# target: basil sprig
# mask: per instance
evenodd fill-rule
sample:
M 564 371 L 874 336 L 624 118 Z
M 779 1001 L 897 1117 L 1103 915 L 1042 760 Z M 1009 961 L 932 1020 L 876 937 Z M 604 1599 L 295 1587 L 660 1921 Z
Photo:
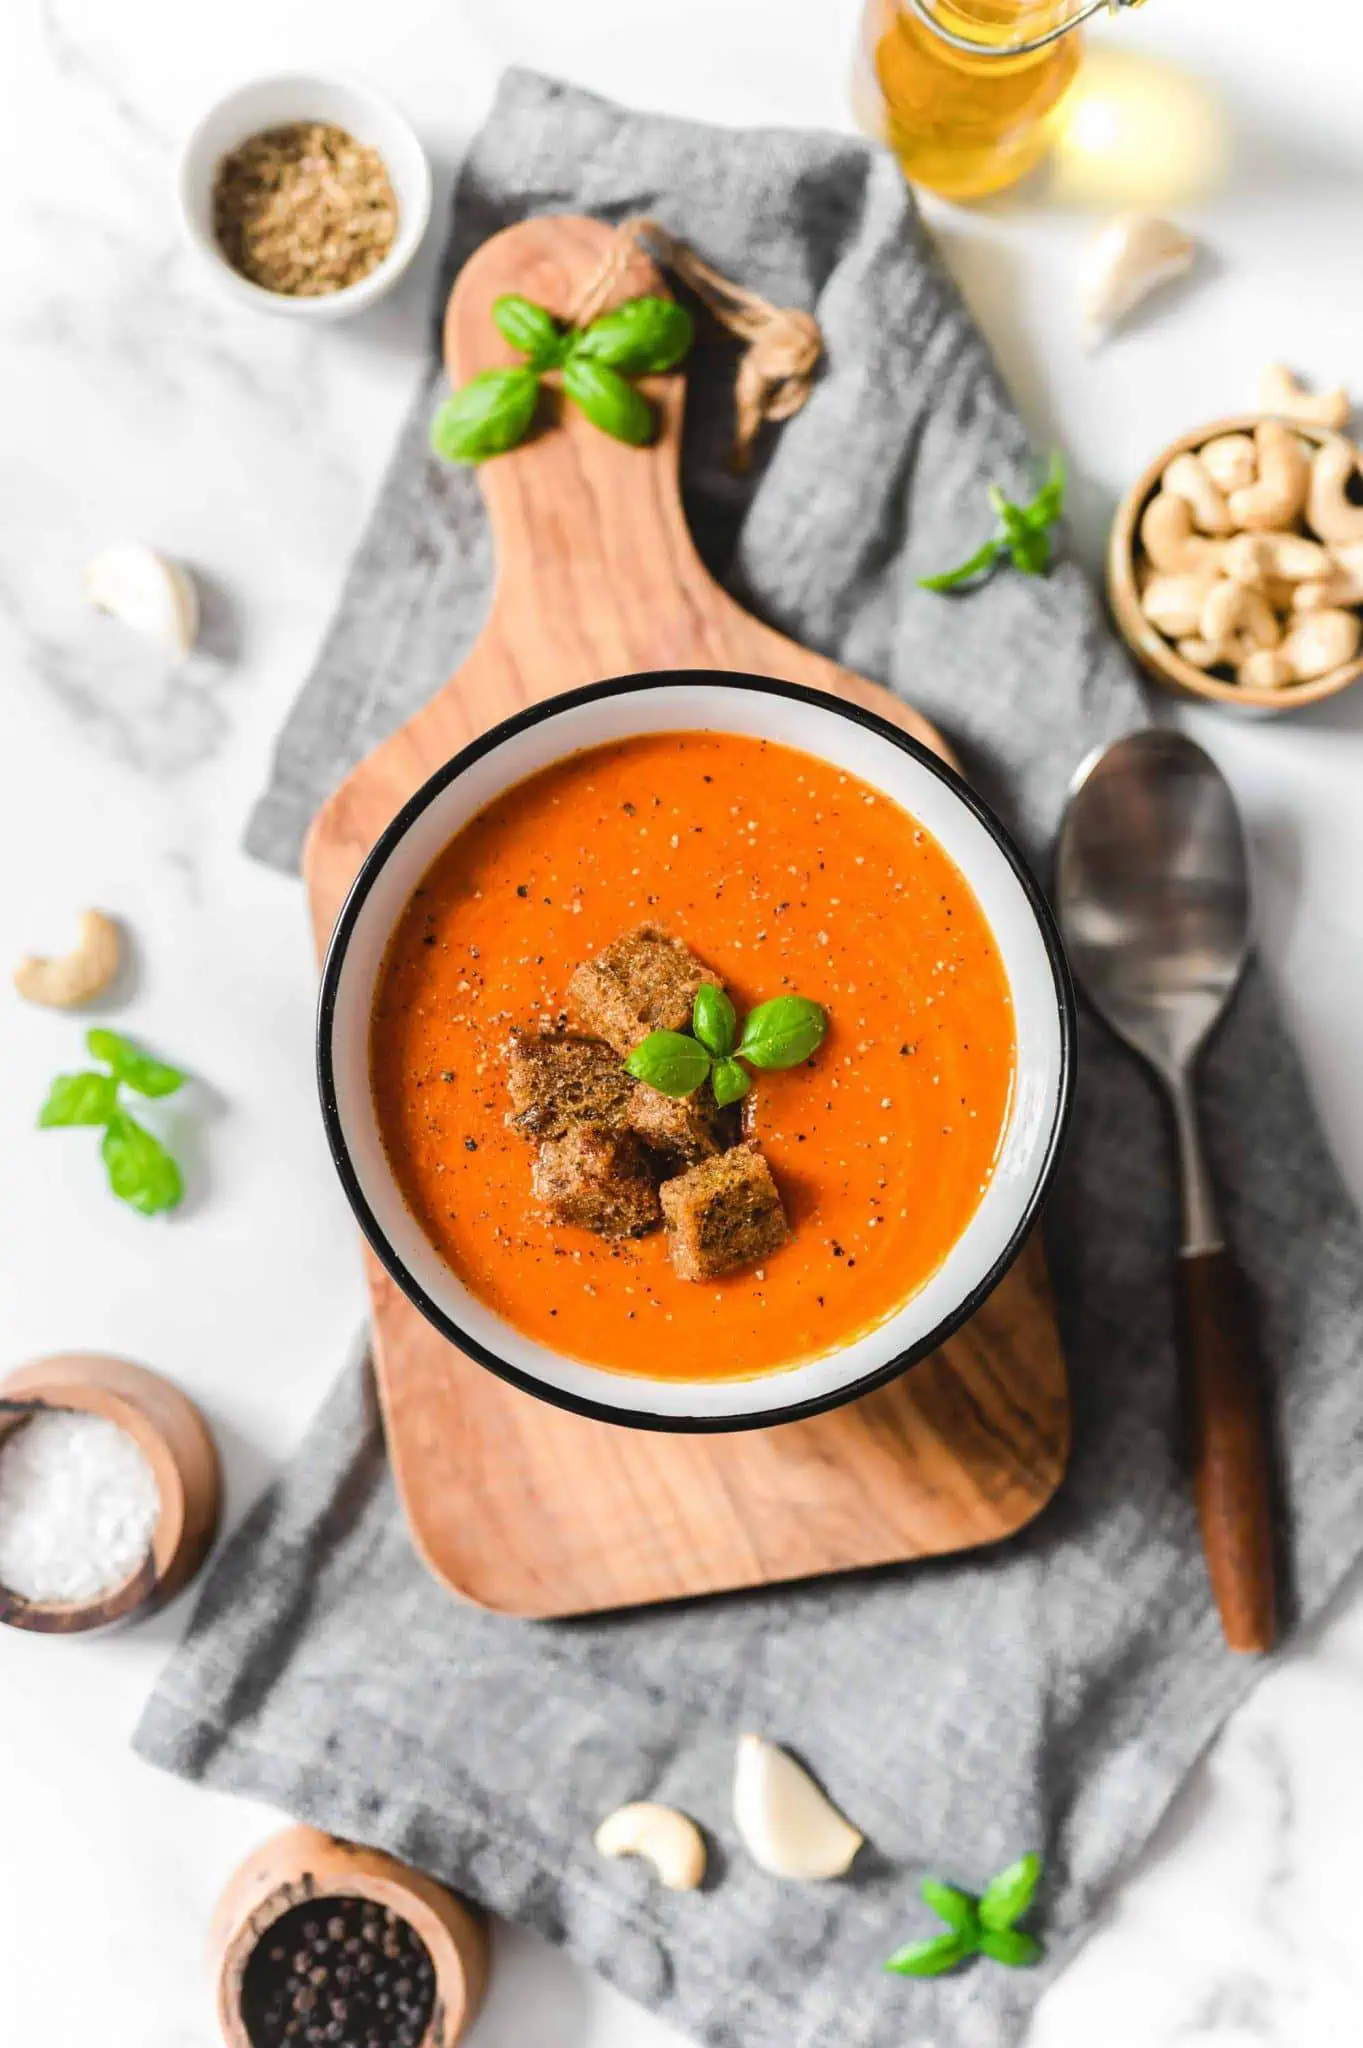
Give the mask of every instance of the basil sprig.
M 501 334 L 526 360 L 525 365 L 481 371 L 441 404 L 430 428 L 434 453 L 451 462 L 479 463 L 515 448 L 527 438 L 533 426 L 545 372 L 561 370 L 565 394 L 598 429 L 630 445 L 643 445 L 652 439 L 656 424 L 653 410 L 629 379 L 670 370 L 688 354 L 694 331 L 690 313 L 675 301 L 658 295 L 643 295 L 614 307 L 583 328 L 563 325 L 543 307 L 518 294 L 504 294 L 493 303 L 492 317 Z
M 40 1129 L 82 1126 L 103 1127 L 101 1151 L 112 1193 L 143 1215 L 151 1216 L 178 1206 L 183 1194 L 183 1182 L 178 1163 L 159 1139 L 136 1120 L 121 1103 L 118 1093 L 123 1086 L 148 1099 L 159 1099 L 178 1092 L 187 1078 L 181 1071 L 153 1057 L 133 1041 L 111 1030 L 96 1028 L 86 1033 L 86 1047 L 91 1056 L 109 1069 L 108 1073 L 88 1070 L 56 1077 L 38 1115 Z
M 887 1961 L 884 1968 L 899 1975 L 924 1977 L 944 1974 L 977 1953 L 1011 1969 L 1029 1967 L 1041 1959 L 1044 1947 L 1035 1936 L 1015 1925 L 1032 1905 L 1041 1873 L 1041 1858 L 1030 1852 L 998 1874 L 978 1897 L 938 1879 L 927 1877 L 921 1888 L 923 1899 L 946 1924 L 947 1932 L 905 1946 Z
M 1006 556 L 1025 574 L 1040 574 L 1048 567 L 1051 555 L 1052 529 L 1062 513 L 1066 478 L 1061 456 L 1053 452 L 1045 481 L 1030 503 L 1020 506 L 1009 499 L 997 483 L 988 487 L 988 500 L 999 522 L 995 532 L 975 553 L 953 569 L 919 579 L 919 587 L 936 592 L 952 591 L 991 571 Z
M 738 1015 L 727 994 L 713 984 L 701 984 L 693 1005 L 692 1032 L 654 1031 L 630 1053 L 624 1064 L 634 1078 L 668 1096 L 679 1099 L 691 1096 L 710 1079 L 716 1103 L 722 1108 L 748 1094 L 752 1080 L 741 1061 L 763 1070 L 790 1069 L 812 1056 L 826 1036 L 827 1016 L 821 1005 L 803 997 L 785 995 L 763 1003 L 750 1012 L 740 1034 Z

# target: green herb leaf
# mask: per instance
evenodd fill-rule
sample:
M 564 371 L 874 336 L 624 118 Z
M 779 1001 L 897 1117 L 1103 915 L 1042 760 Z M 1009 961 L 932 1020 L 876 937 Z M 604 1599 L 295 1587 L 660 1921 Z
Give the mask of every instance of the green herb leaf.
M 988 500 L 1000 523 L 996 533 L 960 567 L 918 580 L 920 587 L 939 592 L 952 590 L 993 568 L 1005 553 L 1023 573 L 1040 574 L 1048 567 L 1051 556 L 1051 530 L 1063 510 L 1066 477 L 1062 459 L 1056 451 L 1051 456 L 1045 480 L 1034 498 L 1024 506 L 1016 505 L 996 482 L 988 487 Z
M 974 1945 L 968 1937 L 957 1933 L 949 1933 L 904 1946 L 883 1965 L 887 1971 L 906 1976 L 923 1977 L 937 1976 L 955 1968 L 974 1952 Z
M 921 1894 L 926 1903 L 942 1918 L 953 1931 L 974 1936 L 978 1931 L 978 1918 L 975 1901 L 968 1893 L 940 1880 L 928 1876 L 921 1885 Z
M 982 1926 L 995 1931 L 1011 1928 L 1027 1910 L 1035 1896 L 1042 1869 L 1041 1859 L 1036 1853 L 1028 1853 L 995 1876 L 981 1897 L 979 1915 Z
M 683 359 L 692 345 L 695 327 L 688 311 L 676 301 L 656 295 L 645 295 L 629 300 L 596 318 L 573 342 L 572 355 L 596 360 L 630 376 L 667 371 Z
M 623 442 L 640 447 L 653 439 L 656 423 L 652 409 L 642 395 L 613 368 L 585 356 L 574 354 L 565 362 L 562 374 L 565 391 L 596 428 Z
M 745 1069 L 734 1058 L 722 1058 L 715 1063 L 713 1071 L 713 1090 L 717 1105 L 722 1108 L 744 1097 L 751 1087 L 751 1080 Z
M 919 587 L 936 592 L 945 592 L 959 587 L 994 566 L 1000 557 L 1000 542 L 991 538 L 974 554 L 954 569 L 918 579 Z
M 104 1062 L 111 1068 L 115 1081 L 125 1083 L 144 1096 L 158 1098 L 173 1094 L 183 1086 L 187 1077 L 183 1072 L 156 1059 L 126 1037 L 107 1029 L 95 1028 L 86 1033 L 87 1049 L 93 1057 Z
M 693 1094 L 703 1083 L 711 1071 L 711 1055 L 694 1037 L 673 1031 L 654 1031 L 633 1050 L 624 1063 L 628 1072 L 643 1083 L 672 1098 L 679 1099 Z
M 792 1067 L 811 1056 L 823 1041 L 827 1027 L 826 1013 L 819 1004 L 799 996 L 782 996 L 756 1007 L 747 1018 L 737 1055 L 762 1069 L 784 1069 Z
M 732 1051 L 737 1034 L 738 1022 L 734 1006 L 724 990 L 705 982 L 698 990 L 693 1007 L 693 1029 L 698 1040 L 717 1059 L 723 1059 Z
M 478 463 L 513 449 L 527 438 L 539 398 L 539 373 L 531 367 L 515 367 L 484 370 L 444 401 L 433 418 L 430 443 L 435 453 L 448 461 Z
M 113 1194 L 147 1217 L 175 1207 L 182 1198 L 183 1184 L 179 1166 L 160 1141 L 123 1110 L 115 1109 L 109 1119 L 102 1144 L 102 1154 Z
M 503 294 L 492 303 L 492 319 L 507 342 L 527 357 L 531 367 L 541 369 L 557 366 L 564 359 L 572 339 L 546 309 L 518 294 Z
M 1026 1968 L 1035 1965 L 1044 1953 L 1043 1945 L 1037 1938 L 1022 1930 L 983 1928 L 978 1937 L 978 1950 L 995 1962 L 1011 1968 Z
M 78 1127 L 105 1125 L 116 1109 L 117 1082 L 111 1075 L 92 1072 L 56 1076 L 38 1116 L 38 1128 Z

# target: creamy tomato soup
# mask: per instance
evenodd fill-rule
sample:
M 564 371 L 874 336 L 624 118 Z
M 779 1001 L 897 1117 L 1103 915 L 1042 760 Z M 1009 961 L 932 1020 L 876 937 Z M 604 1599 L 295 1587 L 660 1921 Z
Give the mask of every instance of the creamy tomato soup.
M 989 1180 L 1008 1115 L 1016 1051 L 1012 1001 L 993 937 L 968 883 L 931 835 L 902 808 L 858 779 L 797 750 L 741 734 L 681 732 L 632 738 L 566 758 L 507 792 L 454 837 L 417 888 L 396 930 L 379 980 L 370 1038 L 376 1112 L 392 1168 L 411 1211 L 462 1282 L 515 1327 L 552 1348 L 602 1368 L 657 1377 L 708 1379 L 758 1375 L 819 1356 L 885 1320 L 932 1275 L 966 1228 Z M 531 1195 L 531 1144 L 507 1124 L 505 1049 L 510 1032 L 573 1023 L 567 987 L 577 965 L 646 921 L 685 941 L 722 979 L 739 1012 L 787 992 L 825 1006 L 828 1034 L 813 1059 L 788 1071 L 754 1073 L 746 1114 L 784 1200 L 791 1239 L 756 1268 L 697 1283 L 674 1272 L 663 1232 L 621 1241 L 550 1223 Z

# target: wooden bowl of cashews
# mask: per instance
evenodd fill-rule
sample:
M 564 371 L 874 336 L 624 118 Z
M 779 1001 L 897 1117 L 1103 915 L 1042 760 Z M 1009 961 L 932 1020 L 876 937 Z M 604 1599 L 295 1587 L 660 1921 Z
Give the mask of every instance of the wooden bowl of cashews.
M 1124 498 L 1114 522 L 1108 553 L 1109 598 L 1118 626 L 1137 659 L 1154 680 L 1191 696 L 1258 712 L 1282 712 L 1332 696 L 1363 676 L 1363 477 L 1358 449 L 1340 430 L 1349 413 L 1346 393 L 1313 399 L 1288 384 L 1281 409 L 1231 417 L 1184 435 L 1151 464 Z M 1317 412 L 1317 419 L 1288 411 L 1294 401 Z

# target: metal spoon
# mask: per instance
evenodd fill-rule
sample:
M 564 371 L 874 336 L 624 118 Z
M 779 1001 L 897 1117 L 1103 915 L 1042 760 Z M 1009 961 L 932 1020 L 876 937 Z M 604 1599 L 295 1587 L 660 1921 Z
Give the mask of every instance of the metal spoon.
M 1089 758 L 1073 783 L 1060 833 L 1057 876 L 1058 914 L 1072 965 L 1096 1011 L 1159 1076 L 1172 1106 L 1181 1163 L 1182 1239 L 1179 1260 L 1180 1360 L 1190 1424 L 1194 1488 L 1210 1580 L 1227 1641 L 1234 1650 L 1266 1651 L 1274 1640 L 1273 1538 L 1267 1422 L 1239 1276 L 1224 1245 L 1198 1131 L 1191 1086 L 1195 1060 L 1236 985 L 1249 948 L 1250 896 L 1243 832 L 1231 790 L 1207 753 L 1178 731 L 1154 729 L 1128 735 Z

